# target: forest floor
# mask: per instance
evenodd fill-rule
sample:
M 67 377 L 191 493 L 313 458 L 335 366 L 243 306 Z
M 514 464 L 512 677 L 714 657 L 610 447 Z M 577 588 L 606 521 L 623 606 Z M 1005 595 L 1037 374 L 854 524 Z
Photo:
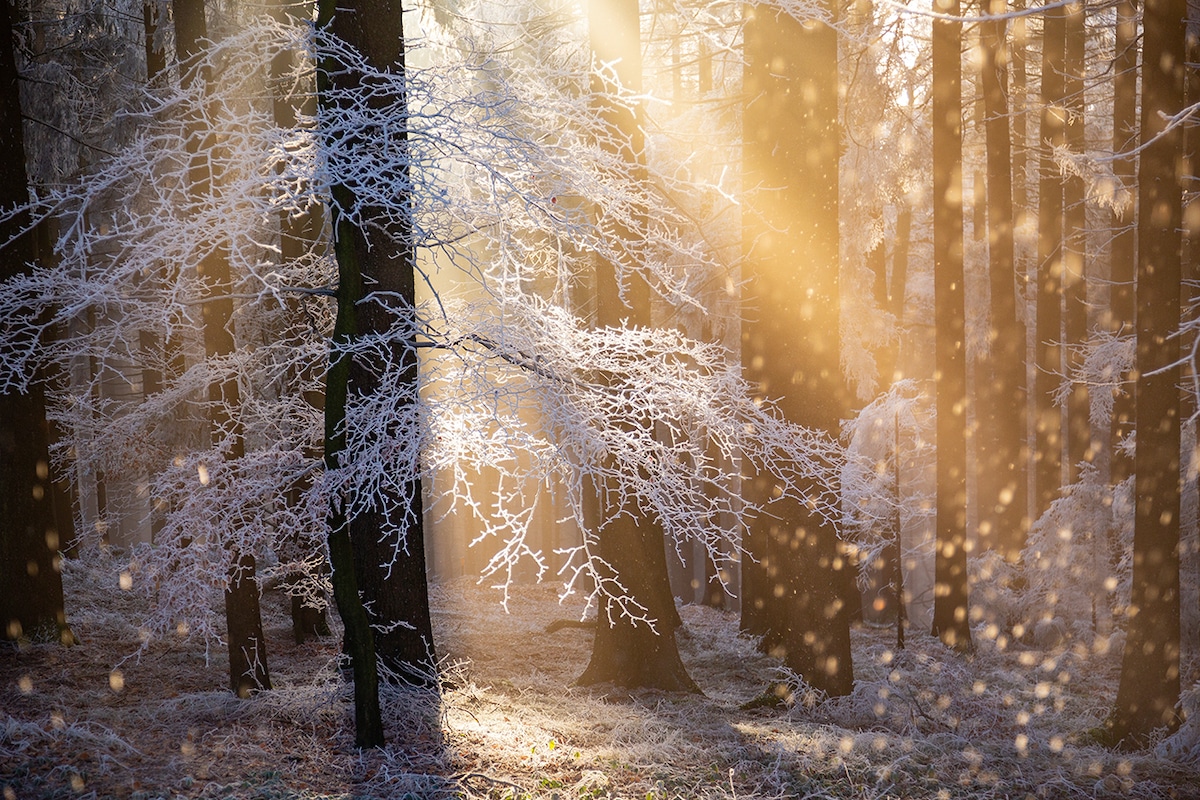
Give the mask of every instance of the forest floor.
M 905 650 L 894 648 L 894 630 L 864 628 L 854 631 L 856 691 L 849 697 L 821 703 L 803 695 L 777 707 L 742 708 L 781 678 L 780 665 L 738 634 L 736 615 L 685 605 L 680 643 L 684 661 L 704 696 L 572 687 L 589 658 L 592 633 L 579 627 L 545 632 L 552 620 L 580 618 L 582 601 L 559 603 L 553 585 L 515 587 L 506 614 L 494 591 L 465 580 L 436 589 L 435 630 L 446 686 L 441 695 L 389 688 L 383 695 L 389 745 L 363 753 L 354 748 L 349 690 L 335 668 L 337 640 L 294 645 L 284 597 L 273 591 L 263 601 L 274 690 L 243 701 L 228 693 L 224 650 L 185 638 L 139 647 L 136 597 L 118 589 L 112 562 L 69 563 L 65 572 L 69 620 L 81 643 L 73 647 L 38 644 L 0 650 L 0 796 L 5 800 L 40 798 L 513 798 L 597 799 L 904 798 L 1200 798 L 1200 764 L 1177 762 L 1158 749 L 1119 753 L 1089 744 L 1086 732 L 1099 724 L 1114 699 L 1120 653 L 1083 645 L 1048 651 L 983 642 L 972 657 L 957 656 L 930 637 L 910 633 Z

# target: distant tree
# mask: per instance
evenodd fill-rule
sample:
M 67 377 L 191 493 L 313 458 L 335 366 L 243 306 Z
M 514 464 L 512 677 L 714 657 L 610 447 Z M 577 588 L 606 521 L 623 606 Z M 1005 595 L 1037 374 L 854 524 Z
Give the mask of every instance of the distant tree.
M 840 367 L 838 221 L 840 134 L 838 122 L 838 42 L 833 4 L 822 4 L 819 17 L 800 19 L 766 4 L 749 7 L 744 30 L 745 55 L 743 129 L 745 184 L 756 191 L 744 220 L 746 303 L 742 353 L 745 375 L 759 398 L 774 400 L 788 421 L 837 435 L 848 408 L 848 393 Z M 835 697 L 850 693 L 854 682 L 843 569 L 847 569 L 833 521 L 802 499 L 786 497 L 770 472 L 750 472 L 743 491 L 750 501 L 770 510 L 747 528 L 742 625 L 748 632 L 764 636 L 764 646 L 782 651 L 785 664 L 814 688 Z M 807 486 L 817 493 L 827 487 Z
M 240 697 L 271 686 L 260 609 L 260 591 L 256 577 L 255 555 L 232 544 L 230 573 L 224 595 L 231 690 Z M 233 281 L 227 254 L 219 241 L 209 243 L 196 268 L 205 288 L 200 310 L 206 359 L 218 360 L 235 352 Z M 181 87 L 186 91 L 196 84 L 207 95 L 211 90 L 206 85 L 212 78 L 199 57 L 208 37 L 203 0 L 171 0 Z M 244 430 L 236 411 L 241 390 L 235 375 L 208 384 L 208 411 L 213 443 L 222 458 L 234 467 L 245 456 Z M 185 120 L 189 161 L 188 194 L 197 198 L 220 193 L 222 176 L 213 171 L 211 151 L 217 145 L 201 120 Z
M 280 130 L 294 130 L 317 116 L 317 99 L 312 80 L 297 84 L 295 62 L 303 56 L 295 50 L 281 49 L 271 60 L 270 84 L 273 122 Z M 293 637 L 298 645 L 308 638 L 331 635 L 326 612 L 327 600 L 320 578 L 323 570 L 317 569 L 318 576 L 296 571 L 284 577 L 286 589 L 290 595 Z M 285 263 L 305 259 L 319 258 L 323 245 L 321 238 L 324 216 L 316 203 L 303 208 L 279 209 L 279 259 Z M 272 19 L 282 26 L 305 24 L 296 14 L 300 9 L 283 0 L 275 0 L 270 8 Z M 312 484 L 312 475 L 304 474 L 286 495 L 288 504 L 299 508 Z M 303 315 L 303 300 L 288 297 L 288 316 Z M 304 394 L 304 400 L 323 410 L 324 395 L 313 390 Z M 322 455 L 312 447 L 309 456 L 318 460 Z
M 1184 130 L 1174 118 L 1184 107 L 1186 0 L 1149 0 L 1143 12 L 1142 96 L 1138 164 L 1138 225 L 1136 307 L 1137 344 L 1135 490 L 1133 569 L 1129 618 L 1116 704 L 1105 722 L 1108 741 L 1137 747 L 1145 743 L 1155 728 L 1179 726 L 1180 683 L 1180 454 L 1179 341 L 1182 247 L 1182 159 Z
M 961 89 L 961 22 L 944 19 L 933 20 L 932 60 L 933 202 L 935 337 L 935 385 L 937 465 L 934 611 L 932 633 L 949 646 L 966 651 L 972 647 L 968 609 L 967 544 L 967 398 L 963 248 Z M 939 0 L 936 10 L 955 17 L 960 13 L 958 0 Z
M 1133 184 L 1135 177 L 1135 158 L 1127 154 L 1137 145 L 1138 67 L 1137 12 L 1135 0 L 1118 0 L 1116 7 L 1112 92 L 1112 147 L 1116 157 L 1113 163 L 1113 173 L 1126 186 Z M 1106 328 L 1112 334 L 1134 336 L 1134 288 L 1136 265 L 1136 205 L 1131 202 L 1116 205 L 1111 212 L 1112 231 L 1109 248 L 1110 274 L 1110 295 Z M 1112 376 L 1115 396 L 1110 434 L 1112 445 L 1111 484 L 1118 484 L 1132 473 L 1132 461 L 1118 445 L 1129 435 L 1133 428 L 1134 394 L 1125 375 Z
M 1070 381 L 1065 403 L 1067 415 L 1065 450 L 1067 461 L 1067 483 L 1078 482 L 1083 464 L 1092 462 L 1096 455 L 1090 423 L 1089 387 L 1085 381 L 1074 379 L 1085 359 L 1089 340 L 1088 236 L 1085 199 L 1085 183 L 1082 175 L 1070 174 L 1063 181 L 1064 218 L 1062 270 L 1063 286 L 1063 334 L 1066 347 L 1063 373 Z M 1086 153 L 1085 118 L 1086 29 L 1083 0 L 1076 0 L 1064 7 L 1064 111 L 1066 115 L 1064 143 L 1073 155 Z
M 987 157 L 987 223 L 990 293 L 990 355 L 979 412 L 982 419 L 977 444 L 980 454 L 980 516 L 993 528 L 991 534 L 1006 558 L 1016 560 L 1022 548 L 1029 525 L 1027 505 L 1026 378 L 1026 328 L 1019 311 L 1024 283 L 1018 279 L 1015 256 L 1012 139 L 1009 97 L 1010 50 L 1007 41 L 1005 20 L 999 19 L 982 23 L 980 78 L 986 117 L 985 126 Z M 1007 10 L 1007 0 L 987 0 L 986 9 L 992 15 L 1002 15 Z
M 1054 155 L 1055 148 L 1064 146 L 1066 139 L 1066 117 L 1064 76 L 1066 13 L 1062 5 L 1045 11 L 1043 26 L 1041 85 L 1042 110 L 1039 137 L 1038 239 L 1036 276 L 1035 351 L 1036 372 L 1033 382 L 1033 405 L 1035 437 L 1034 460 L 1034 515 L 1039 516 L 1047 511 L 1061 489 L 1063 438 L 1061 408 L 1054 402 L 1063 378 L 1062 338 L 1063 270 L 1063 179 Z
M 52 504 L 51 466 L 44 395 L 40 377 L 23 376 L 0 382 L 0 617 L 4 639 L 58 640 L 68 645 L 75 639 L 66 622 L 59 550 L 63 547 Z M 29 214 L 23 211 L 30 201 L 19 87 L 14 48 L 13 8 L 7 0 L 0 4 L 0 144 L 0 280 L 6 281 L 30 272 L 37 254 Z M 19 346 L 34 344 L 31 330 Z

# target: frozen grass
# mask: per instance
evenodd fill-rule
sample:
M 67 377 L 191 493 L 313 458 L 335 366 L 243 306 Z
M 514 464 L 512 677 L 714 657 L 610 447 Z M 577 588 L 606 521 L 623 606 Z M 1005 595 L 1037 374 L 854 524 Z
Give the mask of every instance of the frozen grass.
M 546 633 L 554 619 L 578 619 L 582 605 L 558 605 L 553 587 L 517 586 L 511 592 L 509 615 L 498 606 L 496 593 L 464 581 L 437 590 L 435 623 L 447 687 L 441 698 L 408 689 L 383 692 L 390 746 L 361 754 L 352 745 L 350 693 L 335 668 L 336 641 L 294 646 L 282 596 L 268 594 L 265 607 L 274 690 L 243 702 L 226 692 L 224 653 L 187 637 L 140 647 L 137 601 L 117 588 L 114 562 L 97 559 L 66 569 L 71 621 L 83 644 L 71 649 L 41 644 L 0 652 L 0 787 L 4 798 L 85 797 L 188 798 L 591 798 L 748 800 L 752 798 L 1200 798 L 1200 766 L 1163 756 L 1180 748 L 1117 754 L 1087 744 L 1086 731 L 1101 722 L 1115 692 L 1119 651 L 1070 646 L 1053 652 L 1024 648 L 1002 650 L 985 640 L 969 660 L 952 654 L 931 638 L 911 633 L 907 650 L 895 651 L 890 630 L 861 629 L 854 633 L 857 685 L 853 696 L 822 702 L 800 695 L 778 708 L 742 709 L 781 676 L 779 665 L 738 635 L 735 616 L 710 609 L 686 606 L 680 641 L 687 667 L 706 693 L 703 697 L 570 686 L 587 662 L 592 632 L 574 627 Z

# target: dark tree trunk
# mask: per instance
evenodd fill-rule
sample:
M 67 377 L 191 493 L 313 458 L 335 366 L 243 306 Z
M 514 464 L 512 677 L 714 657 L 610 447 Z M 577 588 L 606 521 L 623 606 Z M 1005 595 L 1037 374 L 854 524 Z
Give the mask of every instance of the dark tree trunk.
M 1028 77 L 1027 73 L 1028 17 L 1022 16 L 1011 22 L 1009 47 L 1012 83 L 1009 98 L 1013 144 L 1012 163 L 1014 221 L 1018 221 L 1028 209 L 1029 200 L 1027 175 L 1028 159 L 1028 106 L 1027 97 Z M 1025 9 L 1026 0 L 1013 0 L 1013 10 Z M 1026 281 L 1022 272 L 1018 296 L 1023 299 Z
M 1062 6 L 1045 11 L 1042 62 L 1041 91 L 1043 106 L 1040 135 L 1041 149 L 1039 186 L 1036 323 L 1034 398 L 1034 419 L 1036 446 L 1034 453 L 1034 514 L 1040 517 L 1059 494 L 1062 482 L 1061 472 L 1063 444 L 1061 410 L 1052 400 L 1062 377 L 1063 227 L 1063 184 L 1059 168 L 1053 159 L 1053 148 L 1065 144 L 1066 124 L 1064 100 L 1065 12 Z
M 159 0 L 145 0 L 142 10 L 143 20 L 144 49 L 147 83 L 152 84 L 162 76 L 167 66 L 165 50 L 160 45 L 160 31 L 161 25 Z
M 1137 60 L 1138 62 L 1136 0 L 1118 0 L 1116 6 L 1117 19 L 1113 68 L 1113 147 L 1115 154 L 1128 153 L 1137 145 Z M 1110 247 L 1110 305 L 1108 331 L 1133 335 L 1135 322 L 1136 204 L 1132 203 L 1126 207 L 1112 212 L 1112 235 Z M 1120 375 L 1120 390 L 1115 399 L 1110 433 L 1112 441 L 1111 480 L 1115 485 L 1133 473 L 1132 459 L 1115 447 L 1133 431 L 1134 413 L 1134 392 L 1128 375 Z M 1136 176 L 1134 157 L 1124 156 L 1116 159 L 1112 165 L 1114 173 L 1125 186 L 1132 188 Z
M 744 374 L 761 397 L 776 401 L 782 414 L 792 422 L 838 435 L 849 397 L 840 370 L 838 262 L 838 167 L 841 137 L 838 125 L 837 33 L 825 22 L 797 19 L 766 6 L 750 6 L 745 23 L 745 107 L 743 120 L 746 186 L 764 185 L 744 219 L 747 318 L 743 330 Z M 767 506 L 768 513 L 752 523 L 745 542 L 750 555 L 759 561 L 744 573 L 743 627 L 763 636 L 766 647 L 780 650 L 787 665 L 815 688 L 837 697 L 851 692 L 853 681 L 844 561 L 834 526 L 797 500 L 775 500 L 776 487 L 770 475 L 752 473 L 743 488 L 749 500 Z
M 26 393 L 0 393 L 0 621 L 4 626 L 2 639 L 58 640 L 67 645 L 75 641 L 66 623 L 60 565 L 60 533 L 55 521 L 52 484 L 49 473 L 48 429 L 41 383 L 34 383 Z M 0 142 L 0 209 L 6 211 L 30 202 L 18 80 L 13 45 L 14 31 L 9 2 L 0 2 Z M 0 281 L 6 281 L 29 270 L 36 253 L 32 234 L 27 231 L 29 214 L 18 214 L 0 222 Z
M 271 63 L 271 85 L 274 121 L 277 127 L 285 130 L 295 128 L 303 115 L 311 119 L 316 117 L 317 98 L 313 92 L 300 90 L 285 82 L 291 74 L 292 64 L 299 54 L 284 50 L 276 54 Z M 298 573 L 285 578 L 291 598 L 290 609 L 294 642 L 301 645 L 308 637 L 317 638 L 331 635 L 324 598 L 312 576 Z M 323 215 L 319 206 L 315 205 L 297 212 L 285 209 L 279 212 L 280 260 L 285 263 L 294 262 L 310 254 L 316 247 L 323 225 Z M 270 10 L 275 21 L 287 25 L 305 24 L 290 13 L 291 6 L 283 0 L 273 0 Z M 300 504 L 312 481 L 311 475 L 306 473 L 286 494 L 286 502 L 294 507 Z M 324 410 L 324 396 L 308 398 L 315 409 Z M 300 301 L 291 301 L 292 311 L 303 314 Z M 321 452 L 305 447 L 307 457 L 319 458 Z
M 54 524 L 61 551 L 67 558 L 79 555 L 74 515 L 75 495 L 70 467 L 54 475 L 51 485 Z M 36 261 L 43 270 L 53 270 L 59 265 L 53 244 L 57 237 L 58 228 L 55 219 L 42 219 L 37 224 L 34 232 Z M 47 431 L 48 445 L 52 448 L 65 438 L 65 432 L 53 420 L 47 420 Z M 63 328 L 55 325 L 54 335 L 58 337 L 64 333 Z
M 590 663 L 576 683 L 583 685 L 610 682 L 618 685 L 681 691 L 699 691 L 680 660 L 674 630 L 681 624 L 669 583 L 662 526 L 652 516 L 637 508 L 618 509 L 607 484 L 594 482 L 586 498 L 585 515 L 598 552 L 611 571 L 599 578 L 616 580 L 624 587 L 627 597 L 643 607 L 648 620 L 636 620 L 623 612 L 616 597 L 603 597 Z M 617 79 L 626 90 L 641 90 L 640 18 L 637 0 L 622 0 L 601 5 L 594 0 L 588 3 L 590 40 L 597 62 L 614 64 Z M 616 88 L 593 72 L 592 99 L 606 128 L 602 145 L 621 157 L 627 169 L 644 177 L 644 132 L 635 110 L 614 100 Z M 650 291 L 644 280 L 634 274 L 630 280 L 628 305 L 621 299 L 616 266 L 600 258 L 596 265 L 596 325 L 615 328 L 623 323 L 646 327 L 650 324 Z M 598 223 L 612 236 L 618 251 L 628 252 L 636 259 L 641 235 L 624 224 L 602 219 Z
M 424 520 L 420 474 L 412 474 L 397 493 L 378 498 L 374 510 L 358 513 L 346 520 L 358 590 L 370 617 L 375 654 L 387 677 L 411 684 L 436 688 L 437 681 L 425 559 Z M 365 397 L 381 391 L 379 375 L 386 369 L 400 374 L 407 393 L 400 403 L 418 403 L 418 361 L 415 340 L 415 255 L 410 224 L 385 230 L 354 226 L 344 215 L 358 203 L 349 185 L 335 185 L 332 210 L 339 271 L 339 317 L 348 316 L 338 334 L 347 339 L 388 333 L 399 319 L 407 323 L 408 334 L 393 342 L 382 363 L 369 362 L 365 357 L 339 359 L 329 378 L 331 390 L 345 368 L 346 394 Z M 360 0 L 335 6 L 332 0 L 321 0 L 319 24 L 361 52 L 374 67 L 401 75 L 405 68 L 405 42 L 401 6 L 398 0 Z M 379 112 L 403 101 L 389 88 L 364 86 L 362 76 L 338 71 L 335 64 L 326 64 L 321 79 L 328 88 L 361 90 L 362 104 Z M 344 415 L 344 398 L 341 408 L 327 408 L 326 461 L 335 465 L 345 446 L 328 427 L 330 420 Z M 398 192 L 406 191 L 409 183 L 407 169 L 394 176 Z M 366 208 L 358 209 L 362 219 L 382 219 L 382 214 Z M 348 651 L 357 663 L 351 632 L 348 624 Z M 398 146 L 406 146 L 407 134 L 399 131 L 394 139 Z M 406 432 L 392 429 L 386 434 L 403 440 Z M 350 613 L 338 597 L 339 613 Z M 331 523 L 331 538 L 342 535 Z M 354 303 L 372 294 L 375 301 Z
M 242 697 L 270 687 L 265 638 L 263 632 L 253 554 L 231 550 L 231 565 L 224 594 L 231 691 Z M 231 322 L 233 313 L 233 283 L 228 260 L 221 245 L 217 243 L 197 266 L 197 271 L 207 282 L 201 312 L 206 359 L 216 360 L 235 351 Z M 211 79 L 207 72 L 197 69 L 194 60 L 201 52 L 207 34 L 203 0 L 172 0 L 172 12 L 175 22 L 176 54 L 180 64 L 180 83 L 186 90 L 198 81 L 206 85 Z M 222 436 L 232 439 L 225 453 L 226 462 L 235 470 L 244 453 L 244 436 L 237 413 L 240 403 L 240 391 L 236 377 L 231 375 L 211 382 L 208 390 L 209 416 L 214 446 Z M 189 194 L 199 200 L 219 191 L 220 176 L 213 174 L 208 151 L 214 146 L 199 120 L 189 120 L 187 147 L 191 160 L 189 171 Z
M 382 746 L 385 740 L 378 694 L 378 670 L 372 629 L 359 591 L 347 516 L 341 503 L 334 501 L 328 516 L 328 543 L 335 603 L 344 626 L 344 652 L 349 657 L 353 674 L 357 746 L 364 748 Z M 334 187 L 334 203 L 331 212 L 338 270 L 337 310 L 332 344 L 333 348 L 348 345 L 357 334 L 356 304 L 362 296 L 361 271 L 353 244 L 354 226 L 339 213 L 337 199 L 347 193 L 340 187 Z M 345 447 L 344 422 L 349 389 L 350 356 L 332 356 L 326 380 L 324 459 L 326 469 L 336 469 Z M 325 76 L 332 73 L 334 64 L 322 64 L 327 71 L 319 77 L 319 95 L 323 95 Z M 323 13 L 317 23 L 328 24 L 328 17 Z
M 1141 747 L 1157 727 L 1176 727 L 1181 721 L 1177 707 L 1180 695 L 1180 445 L 1178 340 L 1175 335 L 1180 321 L 1181 279 L 1182 176 L 1179 170 L 1183 148 L 1183 130 L 1164 132 L 1164 119 L 1185 107 L 1184 20 L 1187 14 L 1186 0 L 1150 0 L 1144 11 L 1142 94 L 1138 195 L 1137 321 L 1136 446 L 1135 461 L 1136 501 L 1130 617 L 1115 708 L 1105 723 L 1111 742 Z
M 963 246 L 961 92 L 961 22 L 933 21 L 932 130 L 934 159 L 933 182 L 933 251 L 934 255 L 936 452 L 937 456 L 935 582 L 932 632 L 947 645 L 964 651 L 971 648 L 968 601 L 966 514 L 967 422 L 967 384 L 965 350 L 965 307 Z M 951 15 L 959 15 L 959 3 L 954 0 L 940 9 Z
M 1005 21 L 983 23 L 981 81 L 986 119 L 988 241 L 991 312 L 991 355 L 980 417 L 984 421 L 978 443 L 981 528 L 990 527 L 991 538 L 1005 558 L 1015 562 L 1023 548 L 1028 529 L 1026 464 L 1029 457 L 1026 442 L 1026 328 L 1018 313 L 1018 288 L 1023 285 L 1016 273 L 1014 237 L 1013 167 L 1008 96 L 1009 51 L 1005 39 Z M 1006 12 L 1006 0 L 988 0 L 987 12 L 998 15 Z
M 577 681 L 579 685 L 610 683 L 630 688 L 653 688 L 671 691 L 698 692 L 698 688 L 687 672 L 679 655 L 672 620 L 676 612 L 673 597 L 661 591 L 661 578 L 650 564 L 651 551 L 663 552 L 663 532 L 657 525 L 647 524 L 638 510 L 622 514 L 604 485 L 594 483 L 586 498 L 590 509 L 585 512 L 589 519 L 608 519 L 607 523 L 596 533 L 597 553 L 609 568 L 599 579 L 619 581 L 627 596 L 645 608 L 645 619 L 636 620 L 624 613 L 613 598 L 605 597 L 601 604 L 591 658 L 587 667 Z

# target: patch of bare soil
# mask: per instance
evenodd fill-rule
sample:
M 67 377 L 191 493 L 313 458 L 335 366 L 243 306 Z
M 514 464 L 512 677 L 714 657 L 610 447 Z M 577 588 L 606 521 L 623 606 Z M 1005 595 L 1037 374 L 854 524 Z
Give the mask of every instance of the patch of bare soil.
M 854 633 L 857 688 L 851 697 L 825 701 L 799 690 L 784 706 L 742 709 L 782 675 L 778 664 L 738 634 L 735 615 L 688 605 L 679 639 L 685 662 L 705 696 L 571 687 L 588 662 L 592 633 L 581 627 L 545 631 L 553 620 L 580 618 L 581 602 L 558 603 L 554 586 L 515 586 L 506 614 L 495 592 L 465 580 L 437 588 L 435 627 L 446 686 L 441 696 L 392 688 L 383 692 L 389 747 L 364 753 L 354 749 L 349 690 L 336 668 L 337 640 L 293 645 L 284 597 L 270 592 L 263 602 L 274 690 L 242 701 L 228 693 L 223 649 L 185 636 L 140 647 L 138 598 L 119 589 L 114 563 L 98 557 L 66 568 L 69 616 L 80 646 L 36 644 L 0 651 L 0 798 L 14 798 L 548 798 L 627 798 L 631 800 L 789 798 L 1200 798 L 1200 768 L 1144 753 L 1115 753 L 1087 744 L 1086 731 L 1099 723 L 1114 698 L 1119 653 L 1093 645 L 1047 651 L 982 644 L 970 659 L 950 653 L 931 638 L 911 634 L 905 651 L 894 650 L 891 630 L 861 629 Z

